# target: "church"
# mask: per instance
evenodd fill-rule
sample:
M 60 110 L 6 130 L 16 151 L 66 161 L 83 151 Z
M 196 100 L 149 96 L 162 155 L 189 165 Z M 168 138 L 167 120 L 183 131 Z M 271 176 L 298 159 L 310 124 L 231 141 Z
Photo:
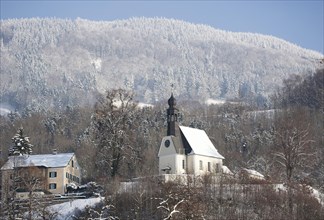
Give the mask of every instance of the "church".
M 209 138 L 205 131 L 198 129 L 179 125 L 178 121 L 179 111 L 176 107 L 176 100 L 171 93 L 171 96 L 168 101 L 169 108 L 167 110 L 167 134 L 162 139 L 158 153 L 159 161 L 159 174 L 178 174 L 176 175 L 185 174 L 199 175 L 208 174 L 212 174 L 216 175 L 221 173 L 223 169 L 223 162 L 224 158 L 217 150 Z

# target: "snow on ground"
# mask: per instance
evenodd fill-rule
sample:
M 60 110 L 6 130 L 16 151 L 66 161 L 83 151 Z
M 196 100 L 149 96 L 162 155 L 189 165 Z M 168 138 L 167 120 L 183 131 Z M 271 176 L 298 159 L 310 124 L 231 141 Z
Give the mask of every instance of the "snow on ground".
M 254 118 L 255 120 L 258 117 L 262 116 L 268 118 L 274 118 L 275 113 L 281 110 L 275 109 L 270 109 L 268 110 L 262 110 L 247 112 L 247 115 Z
M 146 103 L 139 102 L 138 104 L 137 102 L 137 107 L 141 109 L 143 108 L 150 107 L 148 108 L 153 107 L 154 107 L 154 105 Z M 119 100 L 115 99 L 113 104 L 114 104 L 116 108 L 120 108 L 122 106 L 122 102 Z
M 142 102 L 138 103 L 138 107 L 141 108 L 150 107 L 154 107 L 154 105 L 145 103 L 140 103 Z
M 75 213 L 76 210 L 84 210 L 87 206 L 92 207 L 93 207 L 100 202 L 104 200 L 104 197 L 99 197 L 97 198 L 81 199 L 73 200 L 63 203 L 50 206 L 49 209 L 52 213 L 53 213 L 57 212 L 58 214 L 55 220 L 70 220 L 74 219 L 72 217 Z
M 0 115 L 4 116 L 10 113 L 11 111 L 9 109 L 0 107 Z
M 97 71 L 101 71 L 102 64 L 102 60 L 99 58 L 91 60 L 91 63 Z
M 0 115 L 3 116 L 7 116 L 10 112 L 14 112 L 15 114 L 15 110 L 14 110 L 15 108 L 9 104 L 8 103 L 0 102 Z
M 320 192 L 316 189 L 310 186 L 307 186 L 307 187 L 310 191 L 311 195 L 318 200 L 321 205 L 324 206 L 324 194 Z M 283 184 L 274 184 L 274 189 L 277 191 L 286 191 L 287 189 L 287 187 Z
M 208 105 L 221 105 L 226 103 L 226 101 L 225 100 L 215 99 L 207 99 L 205 103 Z
M 313 188 L 309 186 L 311 190 L 312 195 L 320 202 L 323 207 L 324 205 L 324 194 L 323 194 L 316 189 Z

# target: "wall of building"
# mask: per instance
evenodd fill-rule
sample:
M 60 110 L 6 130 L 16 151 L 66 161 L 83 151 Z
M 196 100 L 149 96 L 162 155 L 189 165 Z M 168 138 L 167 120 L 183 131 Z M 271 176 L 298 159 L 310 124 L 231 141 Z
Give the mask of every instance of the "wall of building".
M 175 153 L 174 155 L 170 155 L 160 156 L 159 159 L 159 174 L 171 174 L 175 173 L 176 167 L 176 162 Z M 164 170 L 162 169 L 167 169 L 165 168 L 170 168 L 170 170 Z
M 10 180 L 10 175 L 12 172 L 12 170 L 1 170 L 2 180 L 1 184 L 2 184 L 1 198 L 2 202 L 2 203 L 6 202 L 9 196 L 11 181 Z
M 47 190 L 48 191 L 54 194 L 63 194 L 65 193 L 65 189 L 64 182 L 65 176 L 64 167 L 61 167 L 57 168 L 48 168 L 47 171 L 47 182 L 46 186 Z M 52 172 L 56 172 L 56 177 L 50 177 L 50 173 Z M 55 188 L 52 188 L 51 190 L 50 186 L 51 184 L 55 184 Z
M 186 174 L 187 172 L 187 162 L 186 155 L 179 155 L 179 154 L 175 156 L 176 170 L 175 174 Z
M 158 156 L 161 157 L 159 156 L 171 155 L 176 154 L 176 152 L 174 144 L 172 140 L 171 136 L 167 136 L 163 138 L 161 142 L 159 151 Z M 170 141 L 170 146 L 168 147 L 165 146 L 165 142 L 166 140 Z
M 222 167 L 222 159 L 212 157 L 204 156 L 193 154 L 194 155 L 177 154 L 176 151 L 175 146 L 172 140 L 171 136 L 167 136 L 162 139 L 158 155 L 159 157 L 159 175 L 166 174 L 188 174 L 201 175 L 207 173 L 212 173 L 214 174 L 221 173 Z M 170 146 L 165 146 L 165 141 L 170 140 Z M 167 168 L 170 167 L 170 170 L 161 170 Z
M 172 155 L 161 156 L 159 159 L 159 174 L 185 174 L 186 172 L 186 157 L 187 156 L 183 155 L 174 154 Z M 168 167 L 172 168 L 168 171 L 164 171 L 161 169 L 164 169 Z
M 176 154 L 176 152 L 174 144 L 172 140 L 171 136 L 167 136 L 162 139 L 158 155 L 159 157 L 159 174 L 182 174 L 186 172 L 186 170 L 182 168 L 182 161 L 185 160 L 185 155 L 180 155 Z M 167 139 L 170 143 L 169 147 L 165 146 L 165 142 Z M 162 169 L 164 169 L 168 167 L 172 168 L 170 170 L 162 171 Z
M 189 173 L 187 174 L 201 175 L 211 173 L 216 174 L 221 173 L 222 167 L 222 159 L 197 155 L 184 155 L 174 154 L 172 155 L 161 156 L 159 159 L 159 174 L 184 174 Z M 169 167 L 172 169 L 169 171 L 161 171 L 166 168 Z
M 76 158 L 75 154 L 71 159 L 66 167 L 48 168 L 47 171 L 47 190 L 52 193 L 55 194 L 62 194 L 66 193 L 66 185 L 73 182 L 77 185 L 81 184 L 81 170 Z M 50 172 L 56 172 L 56 177 L 50 177 Z M 55 188 L 50 189 L 50 185 L 53 187 L 51 184 L 55 184 Z
M 2 201 L 5 201 L 15 195 L 14 190 L 15 190 L 19 192 L 25 191 L 23 192 L 29 192 L 29 190 L 35 191 L 38 190 L 47 190 L 46 185 L 47 180 L 46 175 L 46 168 L 42 167 L 37 167 L 33 166 L 35 167 L 28 167 L 20 168 L 5 170 L 1 170 L 2 180 Z M 35 181 L 32 179 L 36 177 L 38 179 L 36 187 L 35 185 Z M 15 178 L 19 178 L 17 182 L 13 182 Z
M 209 173 L 218 174 L 216 173 L 221 173 L 222 167 L 222 159 L 198 155 L 188 155 L 187 158 L 188 167 L 187 165 L 188 170 L 188 174 L 200 175 Z
M 81 169 L 79 165 L 75 156 L 75 154 L 71 160 L 70 160 L 68 165 L 64 168 L 64 176 L 63 174 L 64 178 L 65 176 L 63 184 L 64 185 L 64 189 L 66 192 L 66 185 L 70 183 L 76 183 L 77 185 L 81 184 Z

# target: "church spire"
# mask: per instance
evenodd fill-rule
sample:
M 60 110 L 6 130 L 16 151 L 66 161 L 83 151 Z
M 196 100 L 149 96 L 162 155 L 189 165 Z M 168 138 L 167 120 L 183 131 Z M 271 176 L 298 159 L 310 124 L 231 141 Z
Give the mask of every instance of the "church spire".
M 168 103 L 169 107 L 167 110 L 167 121 L 168 125 L 167 130 L 167 136 L 171 136 L 171 135 L 175 136 L 176 126 L 178 122 L 178 109 L 174 106 L 176 106 L 176 100 L 173 96 L 173 93 L 171 93 L 171 97 L 168 99 Z

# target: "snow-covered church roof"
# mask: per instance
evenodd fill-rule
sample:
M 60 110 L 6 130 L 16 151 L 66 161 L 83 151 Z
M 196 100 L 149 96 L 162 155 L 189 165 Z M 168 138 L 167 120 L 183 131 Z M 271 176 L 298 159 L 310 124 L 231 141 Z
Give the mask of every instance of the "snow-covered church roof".
M 67 166 L 72 157 L 73 157 L 74 153 L 61 153 L 57 154 L 46 154 L 32 155 L 12 156 L 9 157 L 7 162 L 2 166 L 1 170 L 5 170 L 12 169 L 15 167 L 27 167 L 36 166 L 52 168 L 57 167 L 63 167 Z
M 192 150 L 189 154 L 194 154 L 198 155 L 214 157 L 222 159 L 224 159 L 224 157 L 220 154 L 219 154 L 217 150 L 213 144 L 204 130 L 188 127 L 183 126 L 179 126 L 180 129 L 185 138 L 190 146 Z

